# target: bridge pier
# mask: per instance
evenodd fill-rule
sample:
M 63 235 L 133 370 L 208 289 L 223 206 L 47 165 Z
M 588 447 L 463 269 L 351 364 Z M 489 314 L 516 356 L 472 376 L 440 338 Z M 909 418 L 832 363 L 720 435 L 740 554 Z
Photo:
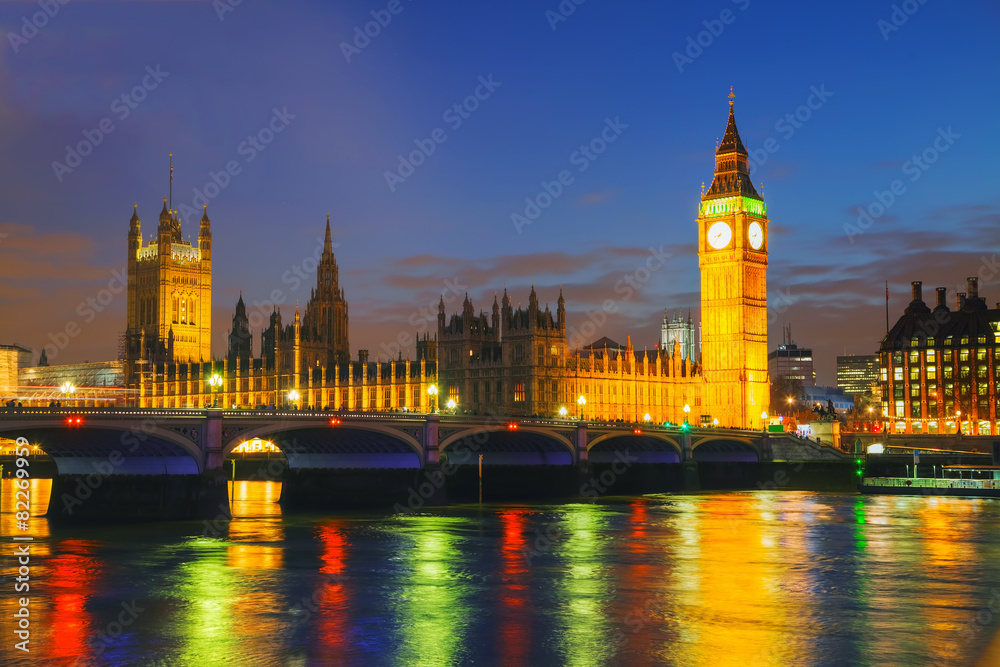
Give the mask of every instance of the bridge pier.
M 588 442 L 587 435 L 587 423 L 581 419 L 577 423 L 574 439 L 576 464 L 577 473 L 576 478 L 578 491 L 577 495 L 584 496 L 584 491 L 589 485 L 593 475 L 592 468 L 589 458 L 587 446 Z
M 454 471 L 454 466 L 442 466 L 440 462 L 439 437 L 439 416 L 435 414 L 428 414 L 421 433 L 421 444 L 425 453 L 425 457 L 422 468 L 415 478 L 414 486 L 422 500 L 421 505 L 439 506 L 447 504 L 446 477 Z M 414 492 L 411 488 L 411 497 Z
M 212 520 L 227 520 L 232 518 L 230 510 L 230 501 L 222 449 L 223 443 L 223 415 L 220 409 L 207 409 L 201 436 L 201 446 L 204 453 L 199 503 L 198 518 Z

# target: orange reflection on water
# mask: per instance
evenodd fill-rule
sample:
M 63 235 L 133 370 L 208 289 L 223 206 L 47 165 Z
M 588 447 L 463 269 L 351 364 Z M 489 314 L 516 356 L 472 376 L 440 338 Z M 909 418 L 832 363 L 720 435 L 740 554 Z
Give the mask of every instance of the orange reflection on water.
M 501 552 L 502 570 L 501 612 L 498 631 L 499 646 L 502 653 L 502 665 L 526 665 L 531 639 L 531 632 L 528 607 L 530 602 L 527 582 L 528 566 L 526 555 L 528 548 L 528 541 L 525 533 L 527 512 L 523 510 L 507 510 L 499 513 L 502 530 Z
M 921 621 L 926 633 L 928 654 L 937 665 L 953 660 L 957 640 L 967 641 L 961 622 L 967 614 L 964 609 L 977 609 L 985 606 L 985 601 L 974 599 L 966 582 L 975 579 L 979 570 L 985 566 L 982 554 L 975 549 L 976 541 L 967 539 L 967 531 L 978 529 L 972 524 L 983 504 L 982 499 L 945 498 L 921 498 L 914 509 L 918 521 L 917 530 L 924 553 L 920 563 L 915 565 L 915 569 L 925 568 L 938 574 L 920 582 L 922 603 L 920 607 Z
M 284 567 L 283 548 L 269 545 L 281 544 L 284 538 L 283 526 L 280 520 L 281 508 L 276 501 L 280 494 L 280 482 L 258 481 L 236 481 L 233 496 L 233 519 L 228 526 L 228 537 L 231 543 L 227 548 L 227 565 L 235 568 L 275 570 Z
M 319 603 L 319 636 L 320 652 L 324 660 L 331 660 L 336 663 L 346 659 L 345 651 L 351 646 L 348 636 L 349 596 L 343 576 L 346 569 L 346 560 L 348 543 L 342 522 L 332 521 L 318 527 L 317 532 L 323 550 L 321 556 L 322 564 L 320 571 L 323 575 L 315 598 Z
M 687 507 L 688 511 L 680 518 L 696 533 L 698 542 L 693 561 L 687 563 L 686 609 L 682 612 L 680 632 L 687 662 L 697 665 L 731 664 L 736 665 L 786 665 L 788 657 L 800 654 L 790 643 L 800 610 L 777 582 L 767 550 L 768 540 L 756 507 L 757 501 L 753 495 L 736 493 L 704 497 Z M 788 553 L 785 558 L 795 558 L 796 554 Z

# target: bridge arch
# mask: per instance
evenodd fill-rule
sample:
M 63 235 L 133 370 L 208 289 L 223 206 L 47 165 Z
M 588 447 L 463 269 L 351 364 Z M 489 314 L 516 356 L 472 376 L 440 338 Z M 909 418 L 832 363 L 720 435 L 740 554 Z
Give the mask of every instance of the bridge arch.
M 36 421 L 0 421 L 0 436 L 12 439 L 23 436 L 36 445 L 55 462 L 59 474 L 92 474 L 99 470 L 111 470 L 110 474 L 133 475 L 198 474 L 204 471 L 204 457 L 200 445 L 176 431 L 158 426 L 151 419 L 124 427 L 120 422 L 89 420 L 84 414 L 84 422 L 78 427 L 67 427 L 60 418 L 58 425 Z
M 224 441 L 222 449 L 223 459 L 243 442 L 257 438 L 271 441 L 284 455 L 290 469 L 303 468 L 421 468 L 425 462 L 425 454 L 419 442 L 414 437 L 397 429 L 369 422 L 360 423 L 345 422 L 336 426 L 316 422 L 299 424 L 266 424 L 240 432 Z
M 627 451 L 630 461 L 644 463 L 680 463 L 682 456 L 680 443 L 666 434 L 653 432 L 631 433 L 617 433 L 613 432 L 600 435 L 588 444 L 588 460 L 597 463 L 615 461 L 620 454 Z
M 560 433 L 544 429 L 520 425 L 513 431 L 506 425 L 472 427 L 448 435 L 439 445 L 439 452 L 443 455 L 447 454 L 449 463 L 462 465 L 478 463 L 478 454 L 484 454 L 484 465 L 572 465 L 575 461 L 575 447 L 569 438 Z
M 720 435 L 718 436 L 706 436 L 692 443 L 692 457 L 695 461 L 704 462 L 759 462 L 761 458 L 759 446 L 749 438 L 737 436 Z

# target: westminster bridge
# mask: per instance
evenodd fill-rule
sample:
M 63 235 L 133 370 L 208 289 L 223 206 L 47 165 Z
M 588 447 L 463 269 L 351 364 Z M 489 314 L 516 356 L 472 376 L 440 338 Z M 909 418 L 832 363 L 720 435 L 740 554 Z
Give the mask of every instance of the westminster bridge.
M 237 473 L 228 464 L 242 443 L 258 439 L 274 444 L 284 505 L 309 509 L 330 502 L 336 505 L 359 499 L 429 503 L 465 498 L 481 476 L 488 480 L 488 497 L 551 495 L 563 497 L 619 492 L 697 489 L 707 471 L 738 486 L 769 478 L 772 464 L 795 462 L 843 463 L 851 458 L 835 449 L 783 433 L 642 423 L 611 423 L 489 415 L 461 415 L 402 412 L 326 412 L 204 409 L 60 408 L 8 408 L 0 413 L 0 439 L 26 438 L 52 461 L 55 469 L 49 515 L 84 516 L 187 516 L 200 513 L 194 505 L 225 506 L 226 480 Z

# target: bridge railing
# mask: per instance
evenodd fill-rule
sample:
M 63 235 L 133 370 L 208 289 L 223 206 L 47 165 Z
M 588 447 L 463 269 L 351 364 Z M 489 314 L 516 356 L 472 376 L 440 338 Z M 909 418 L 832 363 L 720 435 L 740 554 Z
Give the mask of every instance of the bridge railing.
M 971 489 L 1000 489 L 1000 480 L 994 479 L 964 479 L 938 478 L 918 478 L 914 479 L 883 477 L 864 478 L 863 486 L 903 488 L 948 488 Z
M 124 417 L 122 418 L 151 417 L 163 418 L 168 417 L 198 418 L 207 416 L 207 410 L 201 409 L 159 409 L 137 408 L 106 408 L 84 407 L 16 407 L 0 406 L 0 419 L 14 420 L 29 419 L 49 419 L 77 415 L 105 418 Z

